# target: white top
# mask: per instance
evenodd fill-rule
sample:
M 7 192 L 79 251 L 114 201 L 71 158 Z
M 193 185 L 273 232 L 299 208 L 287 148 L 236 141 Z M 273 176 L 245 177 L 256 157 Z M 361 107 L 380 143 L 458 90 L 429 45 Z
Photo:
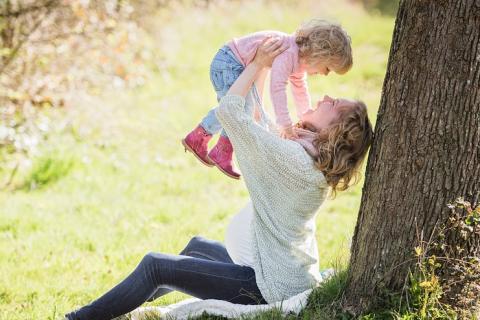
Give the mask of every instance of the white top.
M 253 119 L 253 106 L 245 103 L 245 98 L 237 95 L 226 95 L 221 100 L 216 112 L 217 117 L 232 143 L 244 181 L 247 187 L 253 206 L 253 216 L 251 226 L 251 233 L 253 264 L 257 284 L 263 296 L 268 303 L 285 300 L 317 285 L 321 280 L 318 261 L 318 250 L 315 235 L 315 217 L 328 192 L 328 185 L 321 171 L 317 169 L 312 158 L 298 142 L 283 139 Z
M 228 253 L 235 264 L 252 267 L 253 269 L 253 254 L 252 252 L 253 248 L 251 238 L 251 225 L 253 214 L 253 207 L 251 202 L 248 202 L 246 206 L 237 213 L 232 219 L 227 228 L 225 238 L 225 245 Z

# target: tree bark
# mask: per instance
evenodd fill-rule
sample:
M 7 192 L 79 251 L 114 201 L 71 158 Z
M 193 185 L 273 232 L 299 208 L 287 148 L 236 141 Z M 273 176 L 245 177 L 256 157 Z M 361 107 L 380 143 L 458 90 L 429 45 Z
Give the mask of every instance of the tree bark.
M 409 269 L 415 261 L 413 253 L 420 234 L 426 239 L 430 237 L 435 225 L 444 222 L 451 212 L 446 205 L 461 196 L 475 205 L 479 202 L 480 190 L 480 0 L 401 0 L 397 15 L 375 131 L 375 138 L 369 154 L 361 205 L 352 243 L 350 265 L 344 302 L 347 309 L 357 315 L 372 306 L 383 289 L 398 291 L 403 287 Z

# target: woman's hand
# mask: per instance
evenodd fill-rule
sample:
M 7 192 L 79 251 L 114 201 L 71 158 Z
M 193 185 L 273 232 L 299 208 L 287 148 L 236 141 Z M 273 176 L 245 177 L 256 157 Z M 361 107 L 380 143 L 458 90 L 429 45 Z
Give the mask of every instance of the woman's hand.
M 274 60 L 276 56 L 277 56 L 287 49 L 288 49 L 289 45 L 283 45 L 282 39 L 278 38 L 269 37 L 264 39 L 257 49 L 253 62 L 257 64 L 263 68 L 267 68 L 271 67 Z
M 254 59 L 252 63 L 248 64 L 244 70 L 226 93 L 230 95 L 239 95 L 245 97 L 250 89 L 253 83 L 264 70 L 264 68 L 271 67 L 274 59 L 277 56 L 288 48 L 288 46 L 282 46 L 282 40 L 278 38 L 267 38 L 262 42 L 258 48 Z

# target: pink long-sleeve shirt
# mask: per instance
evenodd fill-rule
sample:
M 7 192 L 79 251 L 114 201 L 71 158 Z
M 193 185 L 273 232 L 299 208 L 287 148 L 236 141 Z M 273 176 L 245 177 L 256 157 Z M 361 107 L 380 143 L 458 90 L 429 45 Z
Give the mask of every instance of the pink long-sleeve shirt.
M 306 111 L 310 108 L 311 100 L 308 90 L 307 79 L 307 75 L 304 69 L 299 62 L 298 47 L 295 41 L 295 35 L 291 35 L 277 31 L 261 31 L 239 38 L 234 38 L 230 41 L 227 44 L 241 63 L 245 66 L 252 62 L 258 47 L 267 36 L 276 36 L 282 38 L 284 43 L 289 43 L 289 48 L 276 57 L 272 65 L 271 72 L 270 92 L 277 125 L 283 128 L 293 125 L 288 111 L 286 87 L 289 81 L 291 90 L 295 103 L 298 118 Z

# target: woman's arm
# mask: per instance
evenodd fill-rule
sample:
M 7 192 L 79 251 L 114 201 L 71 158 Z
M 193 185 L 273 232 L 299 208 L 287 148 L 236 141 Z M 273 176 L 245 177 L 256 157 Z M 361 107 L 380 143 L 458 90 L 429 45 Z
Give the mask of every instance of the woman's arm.
M 219 107 L 216 112 L 217 117 L 226 131 L 241 131 L 249 127 L 248 123 L 253 120 L 252 115 L 256 114 L 254 109 L 250 111 L 244 100 L 254 81 L 264 81 L 268 68 L 272 66 L 274 60 L 277 56 L 288 48 L 288 44 L 284 45 L 280 39 L 276 38 L 266 38 L 259 46 L 253 61 L 245 69 L 235 81 L 223 99 L 224 101 L 231 100 L 230 103 L 220 103 Z M 271 121 L 268 126 L 272 126 Z M 231 102 L 235 99 L 235 103 Z
M 254 119 L 258 122 L 261 116 L 260 114 L 260 110 L 263 106 L 263 94 L 265 81 L 268 71 L 265 67 L 260 73 L 254 83 L 257 89 L 258 96 L 260 101 L 259 100 L 260 105 L 256 105 L 254 112 Z
M 239 165 L 245 180 L 262 180 L 266 173 L 270 178 L 278 177 L 279 184 L 297 180 L 303 177 L 301 172 L 310 164 L 311 158 L 297 142 L 282 139 L 254 121 L 253 116 L 253 106 L 246 103 L 246 95 L 258 74 L 272 63 L 274 56 L 284 49 L 278 43 L 269 41 L 261 45 L 254 60 L 236 80 L 227 93 L 220 101 L 219 106 L 216 110 L 216 116 L 229 137 L 235 151 Z M 292 184 L 287 187 L 289 190 L 302 184 Z
M 253 83 L 259 76 L 265 68 L 271 67 L 273 61 L 276 56 L 288 48 L 282 45 L 282 40 L 278 39 L 266 38 L 258 48 L 254 59 L 244 70 L 227 92 L 227 95 L 239 95 L 245 98 Z
M 267 77 L 268 70 L 267 69 L 263 69 L 263 70 L 259 75 L 257 79 L 255 80 L 255 84 L 257 88 L 258 94 L 261 102 L 262 100 L 263 102 L 263 95 L 266 77 Z

